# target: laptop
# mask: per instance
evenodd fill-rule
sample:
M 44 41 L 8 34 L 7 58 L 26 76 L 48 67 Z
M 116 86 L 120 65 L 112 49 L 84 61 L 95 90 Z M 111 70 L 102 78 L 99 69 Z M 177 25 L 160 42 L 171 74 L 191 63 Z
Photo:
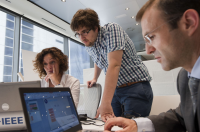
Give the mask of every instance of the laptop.
M 4 83 L 0 83 L 0 105 L 1 103 L 0 109 L 0 113 L 5 112 L 12 112 L 21 111 L 23 110 L 22 107 L 20 98 L 19 93 L 19 87 L 27 87 L 25 88 L 34 87 L 41 87 L 41 81 L 28 81 L 26 82 L 14 82 Z
M 23 108 L 27 129 L 28 132 L 75 132 L 83 129 L 82 128 L 82 127 L 78 117 L 77 111 L 75 107 L 71 92 L 69 88 L 30 88 L 28 89 L 24 88 L 20 88 L 19 90 Z

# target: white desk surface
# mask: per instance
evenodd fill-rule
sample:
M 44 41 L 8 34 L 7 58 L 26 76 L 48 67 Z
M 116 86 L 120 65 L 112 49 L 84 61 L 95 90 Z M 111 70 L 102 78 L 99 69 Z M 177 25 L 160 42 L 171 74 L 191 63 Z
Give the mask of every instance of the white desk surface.
M 104 125 L 102 126 L 88 125 L 82 125 L 83 131 L 81 132 L 103 132 L 104 130 Z M 115 126 L 112 128 L 112 132 L 113 131 L 121 130 L 122 128 Z M 95 120 L 97 125 L 101 125 L 103 122 L 96 120 Z

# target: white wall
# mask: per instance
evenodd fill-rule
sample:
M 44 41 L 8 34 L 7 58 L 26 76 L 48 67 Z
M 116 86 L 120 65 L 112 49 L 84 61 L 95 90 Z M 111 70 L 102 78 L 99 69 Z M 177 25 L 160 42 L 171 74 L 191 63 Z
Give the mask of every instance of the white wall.
M 176 95 L 178 94 L 176 84 L 177 84 L 176 81 L 178 73 L 179 72 L 181 68 L 177 68 L 170 71 L 164 71 L 161 66 L 162 65 L 155 60 L 150 60 L 152 61 L 143 61 L 143 63 L 147 66 L 149 73 L 152 78 L 152 81 L 150 82 L 153 90 L 154 96 L 161 95 Z
M 152 81 L 150 82 L 153 90 L 154 96 L 165 95 L 176 95 L 178 94 L 176 85 L 176 81 L 178 73 L 179 72 L 181 68 L 177 68 L 170 71 L 164 71 L 159 63 L 155 60 L 152 60 L 148 61 L 143 61 L 143 62 L 147 67 L 149 71 L 151 78 L 152 76 Z M 89 68 L 91 69 L 84 69 L 83 72 L 84 84 L 86 84 L 88 80 L 90 80 L 93 78 L 94 74 L 94 68 Z M 97 83 L 100 83 L 102 87 L 103 90 L 104 88 L 105 80 L 105 76 L 103 72 L 100 75 L 99 79 L 98 79 Z

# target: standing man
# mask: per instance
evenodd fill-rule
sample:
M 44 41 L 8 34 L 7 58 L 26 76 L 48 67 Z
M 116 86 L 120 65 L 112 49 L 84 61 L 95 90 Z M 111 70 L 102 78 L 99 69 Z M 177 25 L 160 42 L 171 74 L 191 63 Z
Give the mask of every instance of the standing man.
M 105 128 L 106 132 L 114 125 L 122 126 L 124 129 L 120 132 L 140 132 L 144 131 L 149 132 L 181 132 L 185 131 L 192 132 L 199 132 L 200 130 L 200 62 L 200 0 L 150 0 L 141 8 L 136 17 L 137 21 L 141 21 L 142 31 L 144 38 L 146 42 L 146 50 L 148 54 L 154 54 L 158 62 L 161 63 L 163 69 L 167 71 L 179 67 L 184 67 L 180 71 L 177 80 L 177 88 L 180 95 L 181 103 L 176 109 L 167 111 L 167 112 L 141 119 L 129 120 L 124 118 L 120 118 L 110 119 L 106 122 Z
M 131 40 L 122 28 L 117 24 L 113 23 L 109 23 L 102 27 L 100 27 L 98 15 L 94 10 L 90 9 L 79 9 L 73 17 L 71 24 L 71 29 L 75 32 L 75 36 L 79 38 L 85 45 L 87 51 L 92 58 L 95 64 L 94 71 L 94 78 L 90 81 L 88 81 L 88 87 L 92 87 L 92 85 L 96 83 L 102 69 L 106 75 L 104 91 L 101 104 L 97 111 L 96 119 L 100 114 L 103 121 L 104 121 L 115 116 L 122 116 L 122 114 L 128 115 L 141 116 L 148 116 L 150 112 L 152 103 L 153 95 L 151 87 L 149 82 L 151 78 L 146 67 L 137 55 L 133 42 Z

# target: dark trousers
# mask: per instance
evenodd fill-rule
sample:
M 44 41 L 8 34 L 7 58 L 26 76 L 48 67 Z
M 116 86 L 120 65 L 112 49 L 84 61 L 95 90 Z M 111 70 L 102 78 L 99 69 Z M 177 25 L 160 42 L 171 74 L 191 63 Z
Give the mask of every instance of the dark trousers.
M 112 101 L 112 103 L 111 103 L 115 116 L 124 116 L 129 118 L 128 116 L 140 117 L 144 117 L 148 116 L 151 110 L 152 103 L 153 99 L 153 94 L 151 86 L 149 82 L 147 80 L 146 82 L 142 82 L 133 84 L 132 85 L 120 88 L 116 88 Z

